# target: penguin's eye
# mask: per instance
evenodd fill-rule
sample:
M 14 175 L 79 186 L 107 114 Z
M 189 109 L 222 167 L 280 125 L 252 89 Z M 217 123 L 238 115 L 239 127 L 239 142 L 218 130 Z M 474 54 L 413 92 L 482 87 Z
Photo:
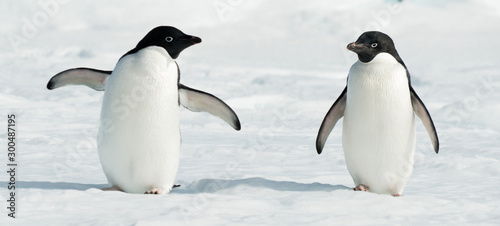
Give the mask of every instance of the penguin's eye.
M 378 43 L 372 43 L 371 46 L 372 48 L 376 48 L 378 45 Z
M 165 39 L 166 42 L 172 42 L 173 40 L 174 39 L 170 36 L 167 36 Z

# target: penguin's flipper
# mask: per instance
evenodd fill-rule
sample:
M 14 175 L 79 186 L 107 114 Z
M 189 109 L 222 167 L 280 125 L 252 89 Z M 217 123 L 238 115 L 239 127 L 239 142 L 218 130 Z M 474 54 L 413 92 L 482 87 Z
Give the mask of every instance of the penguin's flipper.
M 211 94 L 185 86 L 179 83 L 179 98 L 180 104 L 191 111 L 198 112 L 202 111 L 207 112 L 222 119 L 230 125 L 236 130 L 240 130 L 241 126 L 240 122 L 236 114 L 228 105 L 218 98 Z
M 435 152 L 438 153 L 439 149 L 439 142 L 436 130 L 432 119 L 428 111 L 422 101 L 418 96 L 412 87 L 410 87 L 412 105 L 415 113 L 421 120 L 423 124 L 427 131 L 433 145 Z
M 339 119 L 343 117 L 346 103 L 346 98 L 347 86 L 334 103 L 326 115 L 323 121 L 319 130 L 316 142 L 316 147 L 318 154 L 321 154 L 322 150 L 329 135 L 332 130 Z
M 112 71 L 106 71 L 89 68 L 72 68 L 74 69 L 69 69 L 61 72 L 52 77 L 48 83 L 46 87 L 50 90 L 64 86 L 69 85 L 84 85 L 98 91 L 105 91 L 105 84 L 108 78 Z

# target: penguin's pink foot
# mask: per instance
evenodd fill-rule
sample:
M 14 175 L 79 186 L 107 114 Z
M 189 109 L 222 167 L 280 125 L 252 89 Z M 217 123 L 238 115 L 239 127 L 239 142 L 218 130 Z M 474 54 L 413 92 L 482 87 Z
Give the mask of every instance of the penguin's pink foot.
M 144 193 L 145 194 L 163 194 L 163 190 L 158 188 L 154 188 L 154 189 L 149 190 Z
M 369 187 L 365 185 L 361 184 L 353 188 L 354 191 L 367 191 L 367 192 L 369 191 Z
M 111 186 L 113 187 L 107 188 L 102 189 L 100 190 L 107 191 L 123 191 L 121 189 L 116 186 Z
M 397 194 L 393 194 L 392 196 L 397 197 L 402 196 L 402 194 L 396 193 Z

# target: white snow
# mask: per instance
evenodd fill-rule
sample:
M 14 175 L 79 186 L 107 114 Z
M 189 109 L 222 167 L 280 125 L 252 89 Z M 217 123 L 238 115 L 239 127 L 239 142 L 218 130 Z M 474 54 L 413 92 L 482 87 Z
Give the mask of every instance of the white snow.
M 0 84 L 0 126 L 0 154 L 0 225 L 278 225 L 318 224 L 323 225 L 461 225 L 465 224 L 500 225 L 500 43 L 500 2 L 491 0 L 432 1 L 422 0 L 333 1 L 329 0 L 293 1 L 238 1 L 224 0 L 119 2 L 42 0 L 5 2 L 1 7 Z M 51 76 L 65 69 L 82 66 L 111 70 L 120 56 L 133 47 L 149 30 L 158 25 L 171 25 L 203 39 L 201 44 L 186 49 L 178 58 L 182 84 L 214 94 L 233 107 L 242 122 L 242 131 L 236 132 L 221 120 L 207 114 L 181 110 L 182 140 L 180 166 L 176 181 L 181 186 L 165 196 L 138 195 L 101 191 L 107 184 L 97 156 L 96 139 L 103 93 L 81 86 L 72 86 L 49 91 L 44 87 Z M 423 126 L 417 120 L 417 143 L 414 172 L 402 197 L 352 191 L 353 182 L 346 169 L 341 143 L 341 122 L 333 131 L 322 154 L 316 155 L 315 138 L 323 117 L 344 87 L 349 68 L 356 60 L 355 54 L 344 49 L 348 43 L 356 40 L 363 30 L 382 30 L 392 37 L 401 56 L 412 74 L 412 84 L 434 118 L 441 144 L 440 153 L 436 156 Z M 17 203 L 16 219 L 7 218 L 7 158 L 7 116 L 10 112 L 17 115 L 18 142 Z

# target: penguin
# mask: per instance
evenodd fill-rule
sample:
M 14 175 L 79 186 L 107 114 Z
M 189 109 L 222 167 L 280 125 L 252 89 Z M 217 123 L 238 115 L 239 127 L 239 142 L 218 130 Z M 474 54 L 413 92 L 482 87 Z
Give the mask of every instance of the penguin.
M 225 103 L 214 95 L 188 87 L 180 83 L 180 70 L 175 60 L 183 50 L 190 46 L 202 42 L 200 38 L 185 34 L 177 28 L 169 26 L 160 26 L 151 30 L 136 46 L 121 57 L 112 71 L 101 70 L 90 68 L 75 68 L 63 71 L 52 77 L 46 86 L 50 90 L 68 85 L 84 85 L 99 91 L 104 91 L 97 142 L 99 157 L 103 170 L 111 187 L 103 190 L 117 190 L 129 193 L 162 194 L 168 193 L 174 186 L 174 181 L 178 170 L 180 142 L 180 105 L 192 111 L 204 111 L 222 119 L 236 130 L 241 130 L 241 124 L 235 112 Z
M 415 123 L 415 114 L 420 118 L 431 140 L 435 153 L 439 152 L 439 139 L 433 121 L 426 107 L 411 85 L 410 75 L 406 66 L 396 50 L 393 40 L 386 34 L 376 31 L 369 31 L 363 33 L 356 41 L 347 45 L 347 49 L 357 54 L 358 59 L 351 67 L 347 79 L 347 85 L 327 113 L 320 127 L 316 142 L 317 153 L 321 154 L 328 136 L 339 119 L 343 117 L 342 143 L 347 167 L 355 185 L 354 190 L 359 191 L 368 191 L 380 194 L 389 194 L 395 196 L 403 195 L 404 188 L 413 170 L 416 140 Z

